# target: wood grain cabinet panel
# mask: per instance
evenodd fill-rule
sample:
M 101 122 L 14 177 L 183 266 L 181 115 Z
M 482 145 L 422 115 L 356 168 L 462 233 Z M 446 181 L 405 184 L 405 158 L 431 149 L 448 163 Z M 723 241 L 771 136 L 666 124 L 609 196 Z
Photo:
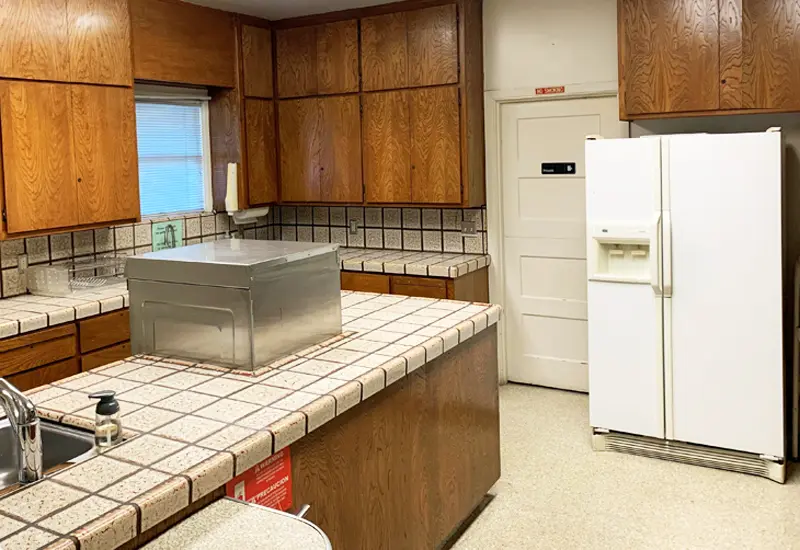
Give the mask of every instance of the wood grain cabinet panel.
M 80 356 L 80 370 L 84 372 L 94 369 L 131 356 L 131 343 L 128 341 Z
M 418 277 L 392 276 L 391 281 L 391 293 L 393 294 L 413 297 L 417 297 L 441 299 L 447 299 L 447 287 L 445 279 Z
M 134 72 L 134 79 L 232 88 L 236 85 L 235 70 L 236 64 L 234 14 L 172 0 L 130 0 Z
M 67 5 L 69 45 L 69 58 L 70 82 L 76 82 L 130 86 L 132 82 L 132 71 L 129 6 L 127 0 L 68 0 Z
M 461 159 L 459 110 L 458 99 L 459 90 L 455 87 L 444 87 L 411 90 L 411 123 L 412 201 L 416 203 L 459 203 L 461 199 Z
M 321 136 L 321 110 L 318 98 L 279 101 L 279 140 L 280 144 L 281 194 L 282 200 L 289 202 L 306 202 L 320 200 Z
M 315 95 L 318 91 L 317 68 L 317 50 L 316 27 L 300 27 L 276 31 L 276 48 L 278 91 L 279 97 L 291 97 Z
M 242 37 L 242 49 L 244 88 L 245 95 L 250 97 L 273 98 L 273 62 L 271 36 L 271 30 L 249 25 L 242 25 L 241 29 Z
M 358 66 L 358 27 L 355 19 L 322 25 L 316 28 L 317 52 L 317 94 L 332 94 L 354 92 L 359 91 Z
M 278 188 L 277 179 L 277 155 L 275 137 L 275 126 L 274 105 L 273 101 L 247 98 L 245 102 L 245 126 L 247 150 L 247 169 L 249 203 L 251 206 L 271 203 L 277 201 Z
M 130 316 L 127 308 L 102 315 L 78 321 L 80 352 L 85 353 L 126 341 L 130 340 Z
M 7 215 L 7 232 L 14 233 L 75 226 L 79 219 L 75 171 L 73 163 L 73 138 L 70 85 L 24 81 L 8 81 L 0 83 L 0 128 L 2 139 L 5 199 Z
M 739 0 L 742 10 L 742 26 L 741 30 L 742 44 L 741 90 L 742 106 L 747 109 L 765 109 L 796 110 L 800 109 L 800 29 L 800 3 L 793 1 L 789 2 L 782 0 Z
M 77 179 L 79 223 L 86 224 L 139 219 L 139 202 L 138 163 L 136 140 L 134 93 L 132 89 L 100 86 L 72 85 L 71 90 L 75 160 L 75 168 Z
M 3 0 L 0 4 L 0 77 L 11 78 L 66 81 L 69 77 L 69 60 L 67 14 L 67 0 Z
M 458 82 L 458 49 L 457 8 L 455 4 L 446 5 L 407 12 L 409 86 L 422 86 L 454 83 Z
M 719 58 L 720 70 L 719 109 L 739 109 L 743 107 L 742 92 L 743 47 L 742 26 L 742 0 L 719 0 Z
M 390 278 L 388 275 L 367 273 L 351 272 L 343 271 L 341 274 L 341 286 L 342 290 L 349 290 L 363 292 L 390 293 Z
M 74 357 L 69 359 L 33 369 L 6 377 L 6 380 L 12 384 L 21 391 L 25 391 L 45 385 L 78 374 L 80 370 L 77 357 Z
M 361 55 L 363 87 L 365 91 L 403 88 L 408 85 L 408 52 L 407 29 L 407 12 L 400 12 L 365 18 L 361 20 Z
M 621 107 L 623 118 L 627 115 L 658 113 L 671 113 L 716 110 L 720 104 L 720 40 L 718 20 L 718 0 L 619 0 L 618 7 Z
M 395 91 L 365 94 L 363 98 L 363 171 L 367 202 L 376 203 L 408 203 L 412 202 L 411 163 L 411 141 L 409 91 Z
M 341 96 L 319 98 L 322 120 L 320 179 L 320 194 L 318 200 L 325 202 L 363 202 L 363 191 L 361 157 L 361 135 L 360 104 L 358 96 Z

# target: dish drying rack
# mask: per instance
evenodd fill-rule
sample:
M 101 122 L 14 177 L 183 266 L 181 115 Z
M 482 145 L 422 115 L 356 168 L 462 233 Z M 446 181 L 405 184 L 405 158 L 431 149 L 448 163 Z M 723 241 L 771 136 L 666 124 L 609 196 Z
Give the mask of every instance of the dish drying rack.
M 102 255 L 94 258 L 80 259 L 58 264 L 29 267 L 27 271 L 27 285 L 29 292 L 35 295 L 54 296 L 69 296 L 77 292 L 88 291 L 110 285 L 120 283 L 125 281 L 124 271 L 126 258 L 109 255 Z

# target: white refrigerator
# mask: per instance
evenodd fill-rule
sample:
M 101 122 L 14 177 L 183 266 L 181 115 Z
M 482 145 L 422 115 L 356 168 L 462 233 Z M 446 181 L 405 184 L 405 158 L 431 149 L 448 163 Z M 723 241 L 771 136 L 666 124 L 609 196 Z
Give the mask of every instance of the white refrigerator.
M 783 481 L 785 453 L 782 312 L 782 141 L 779 129 L 761 133 L 668 135 L 626 139 L 588 139 L 586 143 L 586 182 L 589 382 L 590 417 L 595 447 L 744 471 Z

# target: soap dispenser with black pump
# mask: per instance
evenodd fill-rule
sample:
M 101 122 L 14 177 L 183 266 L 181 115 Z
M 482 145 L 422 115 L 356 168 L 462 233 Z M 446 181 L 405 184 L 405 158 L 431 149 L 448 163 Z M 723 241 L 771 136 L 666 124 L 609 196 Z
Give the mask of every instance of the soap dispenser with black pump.
M 110 390 L 104 390 L 93 393 L 89 395 L 89 399 L 99 399 L 96 409 L 95 438 L 95 443 L 97 447 L 110 447 L 122 441 L 122 426 L 119 413 L 120 409 L 119 403 L 115 397 L 115 392 Z

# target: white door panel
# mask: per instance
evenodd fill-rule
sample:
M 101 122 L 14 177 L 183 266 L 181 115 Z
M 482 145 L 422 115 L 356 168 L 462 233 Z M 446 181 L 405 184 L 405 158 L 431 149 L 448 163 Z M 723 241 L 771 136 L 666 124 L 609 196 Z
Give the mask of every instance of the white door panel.
M 618 138 L 622 127 L 618 120 L 617 98 L 592 99 L 547 101 L 502 105 L 501 112 L 502 208 L 506 341 L 509 380 L 514 381 L 584 391 L 588 388 L 587 354 L 586 267 L 586 224 L 584 142 L 587 135 L 595 133 Z M 542 164 L 552 162 L 575 163 L 575 173 L 560 175 L 542 173 Z
M 661 347 L 662 299 L 655 296 L 649 285 L 623 284 L 591 281 L 589 285 L 589 348 L 592 352 L 589 373 L 590 408 L 591 426 L 623 432 L 660 438 L 664 437 L 664 417 L 662 352 Z
M 676 440 L 784 457 L 783 404 L 781 241 L 781 148 L 780 133 L 672 136 L 668 141 L 669 175 L 669 203 L 664 205 L 671 213 L 672 277 L 671 326 L 667 327 L 666 340 L 672 351 L 670 392 L 673 405 L 672 423 Z

